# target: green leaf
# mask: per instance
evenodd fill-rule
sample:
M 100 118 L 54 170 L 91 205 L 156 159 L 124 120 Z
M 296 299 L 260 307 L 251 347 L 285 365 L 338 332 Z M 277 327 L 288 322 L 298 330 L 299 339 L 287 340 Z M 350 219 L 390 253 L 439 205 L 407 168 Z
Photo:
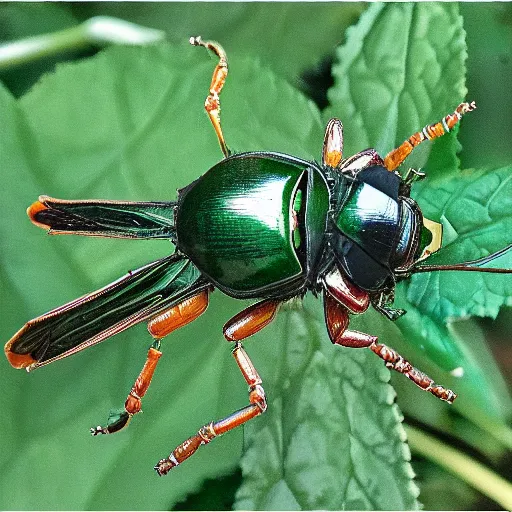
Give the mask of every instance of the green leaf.
M 174 199 L 176 187 L 186 185 L 216 161 L 221 153 L 202 107 L 213 67 L 206 55 L 185 44 L 180 48 L 110 51 L 76 65 L 63 65 L 18 102 L 1 88 L 1 154 L 5 155 L 3 179 L 8 191 L 3 198 L 4 221 L 0 229 L 5 244 L 2 251 L 2 305 L 6 304 L 2 333 L 5 341 L 30 318 L 101 286 L 134 268 L 169 253 L 171 246 L 165 241 L 151 244 L 73 237 L 47 237 L 27 220 L 24 210 L 43 191 L 59 197 L 86 197 L 140 199 Z M 155 476 L 152 466 L 209 419 L 221 417 L 247 401 L 237 368 L 229 356 L 229 347 L 222 337 L 222 323 L 240 306 L 213 298 L 212 307 L 220 318 L 201 319 L 176 334 L 164 350 L 164 356 L 144 404 L 145 415 L 136 418 L 126 433 L 93 440 L 87 428 L 105 421 L 110 409 L 121 405 L 143 363 L 151 339 L 141 326 L 91 350 L 29 375 L 11 370 L 3 360 L 2 387 L 9 399 L 2 417 L 2 467 L 10 467 L 1 477 L 1 508 L 164 508 L 198 487 L 206 476 L 214 477 L 232 470 L 240 456 L 242 431 L 220 440 L 173 475 L 171 488 Z M 147 492 L 133 494 L 133 481 Z M 56 494 L 53 480 L 58 473 L 60 491 Z M 196 83 L 206 83 L 204 91 L 197 91 Z M 205 341 L 190 348 L 190 339 Z M 204 393 L 205 386 L 214 388 L 216 393 Z M 30 476 L 25 472 L 30 460 Z M 209 453 L 209 464 L 202 458 Z
M 443 378 L 443 384 L 453 385 L 460 395 L 455 406 L 474 421 L 486 415 L 494 421 L 505 421 L 511 412 L 511 399 L 501 381 L 498 368 L 492 360 L 484 361 L 479 353 L 474 350 L 476 342 L 475 335 L 462 337 L 454 332 L 451 325 L 454 320 L 472 315 L 496 317 L 501 307 L 512 304 L 512 281 L 508 274 L 494 274 L 451 272 L 433 272 L 413 276 L 411 280 L 400 285 L 397 290 L 396 304 L 409 312 L 396 323 L 409 343 L 445 370 L 462 369 L 465 377 L 457 379 Z M 512 240 L 512 167 L 484 171 L 465 171 L 455 177 L 437 180 L 422 188 L 417 200 L 426 216 L 443 224 L 445 247 L 429 258 L 427 264 L 455 264 L 480 258 L 508 246 Z M 512 268 L 512 251 L 485 266 Z
M 427 260 L 429 264 L 457 264 L 486 256 L 512 244 L 512 165 L 504 168 L 484 171 L 466 171 L 455 178 L 443 180 L 424 188 L 418 200 L 426 216 L 443 224 L 445 247 Z M 463 275 L 456 272 L 434 272 L 414 276 L 408 288 L 407 299 L 425 313 L 438 320 L 444 320 L 471 315 L 496 317 L 502 305 L 512 305 L 512 281 L 507 274 L 470 273 Z M 508 253 L 485 266 L 491 267 L 512 268 L 512 250 Z
M 386 4 L 374 4 L 362 15 L 358 24 L 347 31 L 347 43 L 337 50 L 337 63 L 332 70 L 336 85 L 329 91 L 330 106 L 325 117 L 339 117 L 344 123 L 345 153 L 350 155 L 369 147 L 375 147 L 383 156 L 428 123 L 436 122 L 449 113 L 464 99 L 466 92 L 464 83 L 466 50 L 462 19 L 459 15 L 457 3 L 390 3 Z M 459 164 L 453 151 L 445 152 L 446 145 L 453 145 L 456 141 L 449 142 L 445 139 L 441 144 L 442 148 L 437 157 L 438 165 L 442 161 L 443 174 L 455 172 Z M 414 151 L 407 161 L 407 166 L 420 167 L 425 165 L 430 148 L 426 142 Z M 427 171 L 430 175 L 435 171 L 428 166 Z
M 417 388 L 397 373 L 392 374 L 392 384 L 397 393 L 397 403 L 408 419 L 413 418 L 430 427 L 462 441 L 485 455 L 491 460 L 495 460 L 512 449 L 512 431 L 506 426 L 507 418 L 511 410 L 511 401 L 505 380 L 501 374 L 486 341 L 484 332 L 475 318 L 453 322 L 450 326 L 449 333 L 461 342 L 473 360 L 478 361 L 478 365 L 488 382 L 492 383 L 492 392 L 483 397 L 484 407 L 475 404 L 474 394 L 483 395 L 479 387 L 486 389 L 490 386 L 481 386 L 481 380 L 475 381 L 465 375 L 461 378 L 442 374 L 433 363 L 425 365 L 421 364 L 422 369 L 435 378 L 439 375 L 439 382 L 453 387 L 460 394 L 453 407 L 447 407 L 445 403 L 438 400 L 433 400 L 431 394 L 418 392 Z M 399 349 L 405 353 L 411 352 L 406 332 L 403 338 L 399 335 L 398 342 L 403 346 Z M 411 354 L 411 361 L 417 361 L 416 354 Z M 469 389 L 473 385 L 473 390 Z
M 265 344 L 269 360 L 276 359 L 276 339 L 280 342 L 280 356 L 274 367 L 269 393 L 270 403 L 265 420 L 248 428 L 247 449 L 242 465 L 244 483 L 238 493 L 235 508 L 264 510 L 303 509 L 344 509 L 359 510 L 416 509 L 418 490 L 411 480 L 413 473 L 409 463 L 410 454 L 403 440 L 402 416 L 394 402 L 394 391 L 389 385 L 389 372 L 371 352 L 338 347 L 327 343 L 321 303 L 310 297 L 301 308 L 289 308 L 281 313 L 269 336 L 270 342 L 259 339 L 250 344 L 263 360 L 261 344 Z
M 445 247 L 429 258 L 428 264 L 455 264 L 480 258 L 506 247 L 511 243 L 512 219 L 512 167 L 485 171 L 466 171 L 455 177 L 438 180 L 423 188 L 417 199 L 426 217 L 442 222 L 444 230 L 443 240 Z M 409 312 L 408 316 L 397 323 L 405 330 L 412 326 L 411 339 L 444 369 L 451 369 L 463 365 L 462 350 L 448 334 L 444 324 L 454 319 L 472 315 L 496 317 L 501 306 L 512 304 L 512 282 L 507 274 L 462 273 L 458 272 L 433 272 L 413 276 L 411 280 L 399 288 L 396 301 Z M 510 268 L 512 256 L 509 252 L 487 266 Z
M 164 240 L 152 243 L 72 237 L 47 237 L 27 221 L 24 210 L 41 192 L 64 198 L 94 198 L 140 200 L 174 200 L 176 188 L 187 185 L 221 158 L 218 144 L 202 107 L 214 65 L 203 50 L 186 45 L 139 49 L 112 48 L 76 65 L 62 65 L 18 102 L 2 89 L 2 154 L 7 155 L 4 177 L 7 190 L 3 204 L 6 212 L 0 234 L 8 243 L 2 253 L 2 289 L 9 291 L 8 314 L 1 328 L 6 340 L 28 319 L 106 283 L 129 270 L 168 253 L 171 248 Z M 104 422 L 110 409 L 121 405 L 143 363 L 150 340 L 142 325 L 98 346 L 30 375 L 5 369 L 2 385 L 5 393 L 1 448 L 3 462 L 10 468 L 0 478 L 2 508 L 162 508 L 176 502 L 207 479 L 231 471 L 241 455 L 242 428 L 214 442 L 168 476 L 166 482 L 155 477 L 151 466 L 206 422 L 223 417 L 248 402 L 245 386 L 222 335 L 222 324 L 243 307 L 242 303 L 214 294 L 208 313 L 163 342 L 164 356 L 143 405 L 146 414 L 136 417 L 126 432 L 98 439 L 87 436 L 88 427 Z M 416 507 L 416 494 L 397 408 L 391 404 L 393 393 L 386 381 L 389 373 L 375 357 L 357 352 L 347 357 L 329 343 L 319 309 L 312 320 L 320 347 L 305 343 L 286 343 L 294 328 L 273 338 L 271 330 L 262 334 L 271 350 L 263 353 L 256 342 L 246 344 L 263 378 L 272 403 L 278 402 L 291 374 L 275 371 L 283 357 L 294 368 L 296 384 L 293 393 L 301 397 L 293 427 L 299 434 L 286 449 L 296 457 L 289 459 L 301 482 L 306 474 L 299 468 L 301 453 L 310 453 L 319 433 L 335 426 L 337 434 L 330 449 L 337 454 L 326 466 L 319 456 L 315 473 L 327 495 L 336 496 L 339 490 L 331 476 L 332 468 L 348 483 L 343 499 L 346 504 L 377 507 L 375 500 L 384 477 L 390 490 L 380 506 Z M 222 99 L 223 121 L 228 144 L 235 149 L 275 149 L 308 158 L 319 157 L 324 131 L 316 107 L 283 81 L 248 60 L 233 63 Z M 343 400 L 335 401 L 334 418 L 345 418 L 340 426 L 329 416 L 308 422 L 309 391 L 315 378 L 318 397 L 343 384 Z M 297 499 L 282 484 L 260 499 L 270 507 L 296 508 Z M 268 422 L 272 444 L 279 441 L 271 413 L 256 420 L 245 436 L 248 443 Z M 354 435 L 349 458 L 342 453 L 352 435 L 348 428 L 373 431 L 371 441 Z M 300 492 L 300 503 L 323 502 L 312 485 Z M 250 471 L 245 477 L 256 483 L 264 490 L 265 475 Z M 297 349 L 308 351 L 307 366 L 297 361 Z M 55 494 L 52 479 L 58 473 L 61 492 Z M 271 464 L 272 452 L 257 461 L 263 466 Z M 368 357 L 368 377 L 358 376 Z M 133 481 L 146 492 L 133 493 Z M 305 380 L 300 378 L 300 369 L 307 370 Z M 361 386 L 368 381 L 368 390 L 360 393 Z M 337 365 L 326 370 L 334 357 Z M 348 463 L 354 468 L 344 476 Z M 373 461 L 366 465 L 361 454 Z M 32 472 L 25 472 L 29 460 Z
M 427 373 L 438 383 L 453 390 L 459 395 L 454 406 L 459 412 L 477 424 L 481 424 L 476 415 L 503 424 L 512 412 L 510 397 L 503 385 L 497 365 L 492 359 L 482 360 L 474 349 L 475 342 L 474 335 L 462 335 L 454 330 L 451 324 L 447 325 L 429 314 L 422 312 L 404 297 L 404 288 L 397 288 L 396 305 L 407 310 L 407 314 L 395 323 L 401 333 L 401 337 L 393 339 L 393 345 L 416 366 Z

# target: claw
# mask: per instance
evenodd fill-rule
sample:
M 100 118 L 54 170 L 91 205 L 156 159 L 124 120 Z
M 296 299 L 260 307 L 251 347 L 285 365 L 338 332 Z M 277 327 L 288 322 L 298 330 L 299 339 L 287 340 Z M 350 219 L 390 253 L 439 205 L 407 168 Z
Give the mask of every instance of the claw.
M 121 410 L 119 411 L 111 411 L 106 427 L 99 426 L 91 428 L 90 431 L 93 436 L 100 434 L 111 434 L 119 431 L 127 426 L 131 419 L 133 415 L 126 412 L 126 410 Z
M 99 434 L 109 434 L 108 427 L 101 427 L 99 424 L 96 428 L 92 427 L 90 428 L 90 432 L 92 436 L 95 436 Z
M 159 476 L 163 476 L 167 474 L 171 469 L 179 465 L 179 464 L 173 456 L 172 453 L 168 458 L 162 459 L 154 466 L 154 470 L 156 471 Z

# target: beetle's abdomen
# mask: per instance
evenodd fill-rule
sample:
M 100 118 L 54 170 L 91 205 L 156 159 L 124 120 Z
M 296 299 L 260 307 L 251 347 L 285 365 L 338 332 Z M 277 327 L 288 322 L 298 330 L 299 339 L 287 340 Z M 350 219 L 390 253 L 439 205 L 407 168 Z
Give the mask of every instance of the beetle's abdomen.
M 217 164 L 189 188 L 180 193 L 176 222 L 178 246 L 223 292 L 237 296 L 258 295 L 264 289 L 299 276 L 304 271 L 294 246 L 292 210 L 294 196 L 306 166 L 270 157 L 248 154 L 231 157 Z

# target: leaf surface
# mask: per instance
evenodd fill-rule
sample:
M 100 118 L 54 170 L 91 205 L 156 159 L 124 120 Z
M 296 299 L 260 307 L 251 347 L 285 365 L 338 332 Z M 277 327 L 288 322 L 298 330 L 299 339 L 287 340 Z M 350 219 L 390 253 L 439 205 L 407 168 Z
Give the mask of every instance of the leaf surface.
M 330 108 L 326 112 L 329 117 L 338 117 L 344 122 L 345 152 L 349 155 L 373 146 L 383 156 L 428 123 L 436 122 L 452 111 L 465 98 L 465 63 L 466 55 L 465 36 L 457 4 L 425 4 L 421 3 L 391 4 L 374 4 L 362 15 L 358 24 L 347 31 L 347 43 L 337 50 L 337 62 L 333 68 L 335 84 L 329 91 Z M 449 135 L 447 140 L 435 142 L 441 146 L 437 155 L 437 163 L 442 163 L 443 173 L 453 172 L 459 167 L 454 151 L 446 151 L 446 146 L 453 147 L 456 142 Z M 431 147 L 425 142 L 408 159 L 406 165 L 417 167 L 425 166 Z M 435 170 L 427 166 L 426 170 L 431 177 Z
M 477 171 L 466 171 L 453 178 L 439 181 L 424 189 L 418 199 L 426 216 L 443 224 L 444 232 L 444 248 L 427 260 L 429 264 L 437 265 L 462 263 L 484 257 L 512 244 L 512 166 L 497 169 Z M 512 279 L 506 274 L 468 273 L 462 277 L 456 272 L 435 272 L 416 275 L 411 281 L 407 296 L 408 300 L 424 312 L 439 320 L 445 321 L 450 319 L 471 315 L 496 317 L 501 306 L 512 305 Z M 511 268 L 512 250 L 485 266 Z
M 269 359 L 277 338 L 283 346 L 273 372 L 278 378 L 276 384 L 271 385 L 270 405 L 264 422 L 248 427 L 247 448 L 242 465 L 245 480 L 238 493 L 235 509 L 288 509 L 319 509 L 384 510 L 416 509 L 418 489 L 412 481 L 413 473 L 409 463 L 410 455 L 401 423 L 402 416 L 394 402 L 395 393 L 389 384 L 389 371 L 368 351 L 336 347 L 327 342 L 321 304 L 310 296 L 303 307 L 292 306 L 280 313 L 277 326 L 272 326 L 271 344 L 261 339 L 253 343 L 266 343 Z
M 9 188 L 3 203 L 8 214 L 0 232 L 10 242 L 2 253 L 2 287 L 10 292 L 9 314 L 3 329 L 5 340 L 29 318 L 113 280 L 120 275 L 172 250 L 168 243 L 94 239 L 78 237 L 47 237 L 27 221 L 24 210 L 41 192 L 64 198 L 95 198 L 137 200 L 174 200 L 176 188 L 185 186 L 221 158 L 217 142 L 202 108 L 213 66 L 203 51 L 183 45 L 176 47 L 164 45 L 154 48 L 111 48 L 80 64 L 60 66 L 18 102 L 2 89 L 3 131 L 0 144 L 8 156 L 6 180 Z M 155 478 L 152 465 L 209 420 L 223 417 L 248 402 L 245 387 L 221 334 L 221 325 L 244 305 L 215 294 L 207 314 L 163 342 L 164 355 L 144 404 L 145 415 L 137 416 L 127 432 L 102 438 L 89 438 L 87 428 L 105 420 L 109 409 L 122 403 L 142 365 L 150 340 L 142 326 L 29 376 L 12 371 L 3 389 L 10 398 L 3 420 L 6 432 L 24 432 L 20 437 L 3 436 L 12 443 L 1 451 L 10 471 L 2 473 L 2 508 L 103 508 L 164 509 L 198 487 L 204 479 L 230 471 L 240 458 L 242 428 L 214 442 L 163 480 Z M 332 418 L 324 424 L 321 417 L 309 423 L 307 407 L 287 422 L 301 435 L 285 440 L 286 450 L 296 455 L 289 460 L 299 482 L 308 476 L 301 469 L 301 456 L 342 417 L 328 466 L 319 458 L 314 478 L 325 480 L 323 498 L 313 486 L 305 487 L 298 498 L 283 485 L 265 488 L 265 476 L 244 462 L 244 479 L 260 478 L 261 501 L 266 507 L 295 508 L 298 503 L 328 503 L 324 496 L 338 493 L 332 470 L 348 484 L 344 503 L 375 508 L 362 489 L 367 485 L 375 489 L 383 473 L 357 459 L 363 454 L 385 468 L 390 488 L 389 498 L 404 508 L 415 507 L 417 490 L 413 483 L 397 407 L 390 405 L 393 390 L 382 381 L 375 392 L 360 396 L 348 381 L 343 400 L 332 400 Z M 319 158 L 324 131 L 316 107 L 283 81 L 248 60 L 236 62 L 222 97 L 223 123 L 229 146 L 239 150 L 263 149 L 284 151 L 305 158 Z M 321 311 L 311 320 L 323 334 L 312 346 L 306 338 L 301 344 L 311 362 L 296 365 L 296 388 L 304 405 L 314 405 L 307 393 L 313 382 L 320 398 L 324 387 L 336 385 L 338 372 L 344 371 L 342 362 L 322 376 L 335 350 L 325 334 Z M 274 372 L 282 354 L 292 365 L 297 346 L 286 342 L 296 329 L 292 325 L 274 337 L 266 332 L 259 338 L 269 340 L 268 352 L 249 342 L 248 349 L 268 385 L 272 403 L 287 400 L 287 375 Z M 343 453 L 351 424 L 371 428 L 379 440 L 366 446 L 355 438 L 349 456 Z M 271 443 L 280 443 L 271 415 L 262 417 L 244 434 L 247 443 L 268 420 Z M 57 471 L 62 475 L 62 493 L 55 494 L 50 480 Z M 32 491 L 6 492 L 15 487 L 22 477 Z M 386 380 L 387 371 L 373 361 L 379 370 L 368 377 Z M 269 452 L 261 464 L 271 464 L 276 455 Z M 357 465 L 351 473 L 343 476 L 348 464 Z M 133 481 L 145 492 L 132 493 Z M 383 447 L 389 435 L 394 449 Z M 28 457 L 31 461 L 31 475 L 25 472 Z M 300 369 L 308 370 L 305 380 L 300 378 Z

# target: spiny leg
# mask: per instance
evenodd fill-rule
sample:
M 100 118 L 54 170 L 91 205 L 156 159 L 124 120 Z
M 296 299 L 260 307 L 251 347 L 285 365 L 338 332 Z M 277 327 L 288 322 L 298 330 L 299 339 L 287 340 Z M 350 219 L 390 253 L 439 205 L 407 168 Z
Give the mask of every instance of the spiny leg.
M 326 323 L 331 341 L 335 344 L 353 348 L 368 348 L 380 357 L 385 363 L 387 367 L 403 374 L 411 380 L 422 389 L 431 393 L 439 399 L 452 403 L 457 396 L 453 391 L 435 383 L 431 378 L 413 366 L 397 352 L 383 344 L 377 343 L 378 337 L 356 331 L 345 330 L 349 322 L 348 311 L 332 297 L 327 293 L 325 293 L 324 300 L 324 307 Z
M 211 41 L 204 42 L 200 36 L 190 38 L 190 43 L 195 46 L 202 46 L 214 52 L 219 57 L 219 61 L 214 70 L 210 87 L 209 94 L 205 101 L 205 109 L 209 117 L 218 138 L 221 149 L 225 157 L 228 157 L 231 153 L 226 144 L 223 134 L 220 121 L 220 100 L 219 96 L 224 85 L 228 72 L 227 56 L 224 50 L 218 43 Z
M 475 102 L 465 103 L 460 104 L 453 113 L 446 116 L 439 122 L 425 126 L 423 130 L 415 133 L 405 141 L 397 148 L 388 153 L 384 160 L 385 167 L 390 171 L 393 171 L 401 165 L 401 164 L 417 145 L 426 140 L 431 140 L 439 137 L 450 131 L 460 120 L 464 114 L 476 109 Z
M 264 412 L 267 407 L 266 399 L 261 379 L 255 367 L 241 344 L 241 340 L 259 331 L 273 320 L 280 304 L 278 301 L 268 300 L 256 304 L 249 307 L 228 321 L 224 327 L 224 335 L 228 341 L 235 341 L 235 346 L 232 352 L 242 374 L 249 387 L 249 405 L 216 422 L 211 422 L 201 427 L 198 432 L 175 448 L 168 457 L 160 460 L 154 468 L 160 476 L 167 474 L 170 470 L 180 464 L 196 452 L 201 445 L 207 444 L 213 439 L 243 424 Z
M 160 350 L 160 340 L 178 328 L 190 323 L 203 313 L 207 309 L 209 289 L 203 291 L 187 299 L 154 317 L 148 324 L 148 330 L 153 337 L 154 341 L 148 352 L 146 361 L 127 398 L 124 405 L 124 410 L 110 414 L 106 427 L 99 426 L 90 429 L 93 435 L 115 433 L 127 426 L 132 417 L 141 410 L 142 400 L 148 389 L 158 362 L 162 354 Z

